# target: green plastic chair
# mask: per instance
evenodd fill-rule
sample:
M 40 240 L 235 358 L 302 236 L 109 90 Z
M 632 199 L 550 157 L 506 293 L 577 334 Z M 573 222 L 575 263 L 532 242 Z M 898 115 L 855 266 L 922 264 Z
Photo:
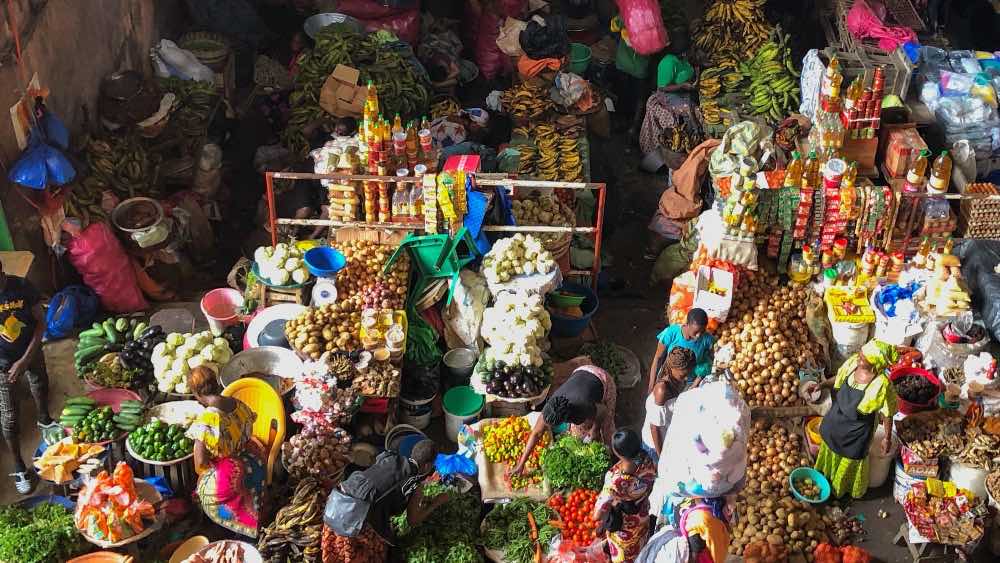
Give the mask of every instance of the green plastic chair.
M 426 286 L 429 279 L 450 278 L 446 304 L 450 304 L 452 297 L 454 285 L 462 268 L 481 256 L 473 238 L 466 228 L 462 227 L 453 238 L 447 234 L 419 235 L 409 234 L 399 245 L 385 265 L 383 272 L 388 273 L 403 251 L 408 252 L 412 264 L 418 273 L 418 280 L 411 295 L 418 295 Z

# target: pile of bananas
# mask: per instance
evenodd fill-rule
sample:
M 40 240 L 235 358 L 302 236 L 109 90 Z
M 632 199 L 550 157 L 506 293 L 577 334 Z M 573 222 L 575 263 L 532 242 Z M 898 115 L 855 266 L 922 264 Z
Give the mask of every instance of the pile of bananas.
M 189 143 L 188 152 L 193 153 L 200 149 L 200 146 L 219 96 L 213 84 L 205 82 L 175 78 L 162 78 L 160 84 L 163 89 L 176 95 L 175 109 L 171 116 L 170 127 L 175 129 L 180 138 Z
M 546 112 L 554 108 L 554 104 L 550 97 L 547 89 L 539 86 L 532 86 L 526 83 L 522 83 L 503 92 L 501 96 L 501 102 L 503 110 L 513 117 L 528 120 L 536 119 Z
M 430 108 L 430 114 L 432 119 L 437 119 L 443 117 L 453 116 L 457 114 L 461 111 L 461 107 L 452 97 L 448 97 L 433 103 Z
M 394 45 L 388 46 L 376 34 L 362 35 L 333 25 L 325 28 L 317 34 L 314 49 L 301 58 L 296 89 L 290 96 L 291 110 L 288 126 L 284 132 L 283 142 L 291 151 L 304 155 L 310 150 L 302 128 L 314 121 L 332 121 L 332 117 L 318 105 L 322 86 L 339 63 L 356 68 L 360 71 L 359 84 L 366 85 L 370 80 L 377 87 L 380 109 L 383 115 L 390 116 L 398 113 L 405 119 L 415 118 L 427 112 L 429 98 L 427 77 L 418 73 L 412 61 L 412 50 Z
M 740 64 L 740 71 L 750 86 L 745 90 L 749 112 L 755 115 L 765 116 L 775 123 L 781 122 L 787 114 L 798 109 L 800 99 L 799 74 L 793 66 L 788 45 L 789 36 L 783 33 L 779 27 L 775 31 L 771 39 L 758 49 L 753 58 Z
M 512 132 L 514 136 L 522 136 L 531 139 L 533 145 L 524 144 L 517 147 L 520 154 L 518 172 L 521 175 L 547 181 L 583 182 L 583 165 L 577 138 L 558 132 L 551 124 L 539 124 L 531 127 L 517 127 Z
M 79 219 L 82 227 L 86 227 L 92 222 L 107 222 L 108 214 L 101 206 L 102 189 L 98 184 L 99 180 L 95 176 L 90 176 L 81 181 L 75 181 L 63 188 L 67 194 L 63 202 L 63 208 L 66 216 Z
M 102 192 L 108 188 L 121 198 L 130 198 L 139 195 L 154 197 L 158 196 L 158 189 L 152 183 L 155 167 L 159 160 L 160 155 L 148 153 L 136 137 L 132 135 L 114 136 L 103 139 L 89 138 L 84 145 L 85 159 L 90 169 L 90 176 L 81 181 L 80 190 L 75 190 L 79 197 L 78 201 L 99 200 Z
M 696 27 L 693 37 L 694 46 L 709 60 L 715 63 L 726 59 L 741 60 L 745 53 L 754 51 L 767 40 L 771 32 L 771 27 L 764 16 L 763 9 L 766 0 L 715 0 L 706 11 L 703 19 Z
M 676 152 L 687 153 L 694 149 L 703 140 L 698 132 L 693 129 L 687 122 L 677 127 L 670 128 L 664 132 L 663 139 L 663 146 L 672 151 Z
M 297 485 L 291 502 L 279 510 L 272 524 L 262 530 L 258 543 L 258 548 L 265 561 L 272 562 L 298 561 L 310 563 L 319 563 L 322 557 L 321 548 L 321 539 L 323 524 L 323 508 L 328 491 L 313 477 L 306 477 Z

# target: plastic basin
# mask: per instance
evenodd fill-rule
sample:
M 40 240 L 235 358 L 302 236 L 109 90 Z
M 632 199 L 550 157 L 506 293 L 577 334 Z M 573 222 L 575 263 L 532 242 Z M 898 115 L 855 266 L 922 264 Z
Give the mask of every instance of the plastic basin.
M 584 296 L 584 301 L 579 305 L 584 314 L 579 318 L 568 317 L 550 310 L 550 315 L 552 323 L 551 335 L 557 337 L 575 337 L 581 334 L 589 324 L 592 317 L 599 308 L 599 300 L 596 294 L 588 287 L 570 282 L 564 282 L 561 289 Z
M 829 499 L 831 492 L 831 486 L 828 480 L 823 474 L 811 467 L 799 467 L 792 471 L 789 476 L 790 489 L 794 497 L 801 501 L 812 504 L 819 504 L 824 502 Z M 811 499 L 800 494 L 795 485 L 796 481 L 806 478 L 810 478 L 816 483 L 820 490 L 820 497 L 817 499 Z
M 932 383 L 937 389 L 937 393 L 929 400 L 923 404 L 914 403 L 906 400 L 897 393 L 897 405 L 898 411 L 902 414 L 907 415 L 922 411 L 931 410 L 937 407 L 937 398 L 940 394 L 943 388 L 941 381 L 936 375 L 924 369 L 912 367 L 900 367 L 895 369 L 890 373 L 889 378 L 893 383 L 900 378 L 909 375 L 915 375 L 920 376 Z
M 591 48 L 586 45 L 579 43 L 571 43 L 569 55 L 569 71 L 576 74 L 581 74 L 586 71 L 591 60 L 592 52 Z
M 303 256 L 303 260 L 309 272 L 317 277 L 333 278 L 337 272 L 345 267 L 346 263 L 346 259 L 343 254 L 334 248 L 323 246 L 318 246 L 305 252 Z
M 561 288 L 547 295 L 547 297 L 550 303 L 555 306 L 561 308 L 580 307 L 587 296 L 565 291 Z

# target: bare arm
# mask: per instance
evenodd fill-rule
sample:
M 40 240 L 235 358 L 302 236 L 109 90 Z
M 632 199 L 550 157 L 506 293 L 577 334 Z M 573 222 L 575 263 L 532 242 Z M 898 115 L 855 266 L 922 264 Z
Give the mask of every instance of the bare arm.
M 666 352 L 666 348 L 663 343 L 658 342 L 654 357 L 651 363 L 647 388 L 648 393 L 652 392 L 655 384 L 659 364 L 663 356 Z
M 8 375 L 8 382 L 13 384 L 28 367 L 38 352 L 40 347 L 45 328 L 45 318 L 43 308 L 41 304 L 36 304 L 32 309 L 32 315 L 35 321 L 34 331 L 26 349 L 20 358 L 11 365 Z
M 211 464 L 211 457 L 203 441 L 201 440 L 195 440 L 194 443 L 193 453 L 194 457 L 194 465 L 197 473 L 200 474 L 207 470 Z
M 890 417 L 883 417 L 883 426 L 885 433 L 881 446 L 883 455 L 888 455 L 891 447 L 892 439 L 893 419 Z
M 542 435 L 547 430 L 547 425 L 544 421 L 543 417 L 539 416 L 536 421 L 532 429 L 523 452 L 511 474 L 520 474 L 523 470 L 527 460 L 538 443 Z
M 408 501 L 406 510 L 408 523 L 411 527 L 415 527 L 421 524 L 439 507 L 449 500 L 449 495 L 445 493 L 440 494 L 430 499 L 423 494 L 422 487 L 417 487 L 416 491 L 411 495 Z

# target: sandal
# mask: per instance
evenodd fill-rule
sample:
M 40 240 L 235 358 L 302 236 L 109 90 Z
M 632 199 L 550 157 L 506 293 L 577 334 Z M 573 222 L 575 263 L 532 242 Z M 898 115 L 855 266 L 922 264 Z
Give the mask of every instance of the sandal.
M 37 425 L 41 432 L 42 439 L 47 446 L 50 446 L 62 440 L 66 435 L 62 426 L 57 421 L 53 421 L 48 424 L 44 424 L 38 421 Z
M 15 490 L 22 495 L 28 495 L 33 491 L 37 483 L 37 481 L 33 473 L 25 471 L 11 473 L 10 476 L 14 478 Z

